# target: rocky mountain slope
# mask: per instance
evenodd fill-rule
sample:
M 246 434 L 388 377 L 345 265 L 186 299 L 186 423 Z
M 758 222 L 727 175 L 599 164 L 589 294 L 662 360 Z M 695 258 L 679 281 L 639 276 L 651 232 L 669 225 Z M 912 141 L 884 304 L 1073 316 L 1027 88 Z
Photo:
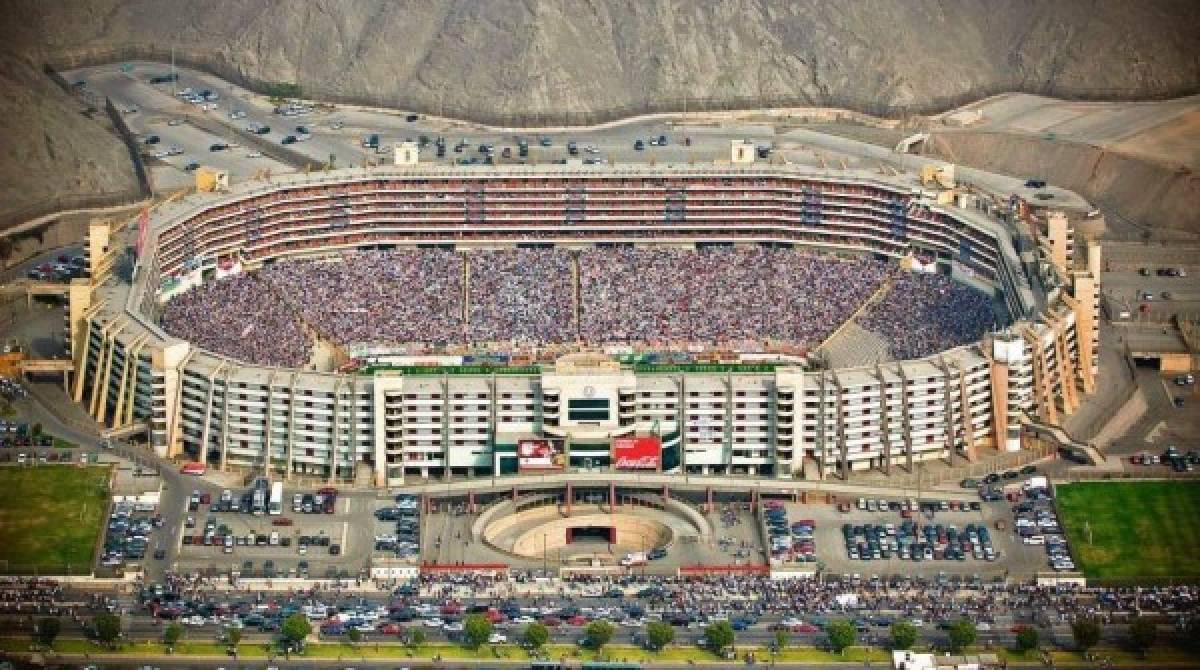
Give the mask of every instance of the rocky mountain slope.
M 0 228 L 51 212 L 98 203 L 98 195 L 108 203 L 135 199 L 138 186 L 128 151 L 108 125 L 103 110 L 89 117 L 82 114 L 83 105 L 56 86 L 35 64 L 15 54 L 0 49 L 0 168 Z
M 1131 98 L 1170 95 L 1200 89 L 1200 14 L 1194 0 L 952 0 L 657 0 L 650 2 L 615 0 L 215 0 L 199 3 L 188 0 L 17 0 L 42 38 L 30 47 L 64 63 L 94 62 L 118 55 L 168 57 L 173 43 L 178 58 L 243 82 L 297 82 L 310 96 L 386 104 L 490 122 L 587 121 L 661 109 L 739 106 L 798 104 L 845 106 L 883 115 L 943 108 L 997 91 L 1022 90 L 1069 97 Z
M 594 122 L 648 111 L 786 105 L 842 106 L 887 115 L 942 109 L 998 91 L 1023 90 L 1059 96 L 1116 99 L 1168 96 L 1200 89 L 1200 12 L 1192 0 L 846 0 L 372 0 L 7 0 L 0 41 L 0 225 L 54 197 L 119 192 L 134 186 L 128 156 L 110 129 L 79 114 L 79 106 L 38 71 L 42 62 L 66 66 L 136 58 L 169 59 L 173 47 L 179 63 L 197 65 L 242 84 L 298 83 L 306 96 L 400 107 L 495 123 L 526 125 Z

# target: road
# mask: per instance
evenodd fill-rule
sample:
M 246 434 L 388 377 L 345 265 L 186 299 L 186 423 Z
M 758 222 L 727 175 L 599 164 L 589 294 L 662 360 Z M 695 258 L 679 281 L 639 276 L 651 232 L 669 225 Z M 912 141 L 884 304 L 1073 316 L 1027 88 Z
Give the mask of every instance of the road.
M 655 119 L 634 120 L 585 129 L 514 132 L 503 132 L 460 121 L 425 117 L 409 123 L 403 112 L 321 105 L 304 116 L 284 117 L 273 112 L 274 105 L 267 99 L 209 74 L 177 67 L 178 83 L 150 84 L 149 77 L 168 73 L 169 65 L 133 61 L 131 71 L 122 71 L 116 64 L 88 67 L 62 73 L 70 81 L 86 81 L 88 91 L 112 98 L 121 109 L 137 108 L 137 112 L 124 117 L 136 131 L 158 133 L 166 144 L 190 141 L 181 126 L 167 127 L 167 119 L 198 115 L 226 126 L 241 128 L 252 122 L 271 127 L 266 139 L 277 144 L 302 125 L 311 131 L 312 138 L 288 146 L 321 166 L 333 156 L 335 165 L 342 166 L 393 161 L 389 150 L 378 152 L 362 147 L 362 137 L 378 133 L 385 150 L 403 140 L 444 137 L 447 143 L 447 155 L 438 159 L 432 147 L 422 151 L 421 161 L 449 163 L 459 160 L 483 160 L 479 145 L 494 144 L 498 163 L 518 162 L 517 137 L 529 140 L 529 162 L 543 163 L 568 160 L 567 143 L 573 140 L 579 144 L 578 158 L 620 163 L 676 163 L 730 160 L 730 140 L 747 140 L 763 146 L 773 146 L 782 139 L 775 124 L 727 120 L 717 123 L 699 117 L 695 121 Z M 237 151 L 223 157 L 203 151 L 213 137 L 191 138 L 187 158 L 230 170 L 234 178 L 246 178 L 267 164 L 246 162 Z M 203 111 L 172 94 L 186 88 L 217 92 L 217 110 Z M 796 136 L 788 136 L 789 160 L 817 166 L 822 161 Z M 646 140 L 666 136 L 667 146 L 650 146 L 638 151 L 634 146 L 637 139 Z M 512 149 L 512 159 L 500 156 L 504 147 Z M 246 117 L 235 120 L 229 114 L 236 109 Z M 459 142 L 467 145 L 460 154 L 452 150 Z M 847 147 L 861 149 L 856 143 L 840 145 L 843 152 Z M 182 165 L 184 157 L 169 162 Z

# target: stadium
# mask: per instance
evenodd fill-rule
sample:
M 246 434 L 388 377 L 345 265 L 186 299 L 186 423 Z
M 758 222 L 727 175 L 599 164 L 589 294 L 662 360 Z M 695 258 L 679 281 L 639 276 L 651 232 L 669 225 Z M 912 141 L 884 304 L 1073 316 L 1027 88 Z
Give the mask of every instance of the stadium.
M 1073 237 L 1070 214 L 969 187 L 928 187 L 910 176 L 777 165 L 640 166 L 387 167 L 287 176 L 189 196 L 120 231 L 104 221 L 91 225 L 86 248 L 96 290 L 84 279 L 72 284 L 67 322 L 76 367 L 73 398 L 116 435 L 145 430 L 159 454 L 206 462 L 215 468 L 393 485 L 415 478 L 577 470 L 619 470 L 818 479 L 936 460 L 976 460 L 988 450 L 1019 450 L 1023 422 L 1057 423 L 1095 386 L 1100 247 Z

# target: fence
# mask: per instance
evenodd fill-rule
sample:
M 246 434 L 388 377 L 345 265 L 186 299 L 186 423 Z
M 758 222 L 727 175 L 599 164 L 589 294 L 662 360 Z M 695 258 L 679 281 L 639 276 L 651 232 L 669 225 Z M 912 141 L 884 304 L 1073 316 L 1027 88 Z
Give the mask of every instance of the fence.
M 990 96 L 1008 92 L 1023 92 L 1079 100 L 1139 100 L 1164 99 L 1196 93 L 1200 88 L 1159 88 L 1133 92 L 1128 89 L 1043 84 L 1030 86 L 1028 82 L 1014 81 L 924 99 L 922 103 L 899 104 L 882 102 L 877 96 L 847 94 L 701 97 L 680 96 L 647 98 L 590 110 L 527 110 L 507 112 L 496 108 L 493 99 L 486 95 L 471 96 L 467 101 L 449 103 L 405 97 L 401 92 L 373 96 L 344 90 L 330 84 L 339 80 L 332 78 L 297 81 L 304 98 L 342 104 L 395 108 L 506 127 L 529 127 L 591 125 L 645 114 L 687 112 L 712 112 L 812 106 L 846 108 L 881 117 L 898 118 L 921 114 L 939 113 Z M 239 64 L 226 60 L 224 56 L 204 51 L 191 51 L 168 45 L 149 44 L 60 53 L 52 64 L 63 69 L 125 61 L 174 62 L 178 65 L 206 72 L 258 93 L 268 95 L 279 88 L 279 82 L 270 82 L 247 75 Z
M 142 197 L 149 197 L 154 192 L 140 152 L 140 147 L 135 136 L 130 130 L 124 120 L 123 116 L 110 99 L 105 97 L 105 110 L 118 134 L 128 150 Z
M 120 191 L 88 194 L 67 194 L 48 197 L 20 208 L 0 213 L 0 235 L 3 230 L 47 215 L 74 210 L 96 209 L 135 204 L 145 197 L 139 188 Z

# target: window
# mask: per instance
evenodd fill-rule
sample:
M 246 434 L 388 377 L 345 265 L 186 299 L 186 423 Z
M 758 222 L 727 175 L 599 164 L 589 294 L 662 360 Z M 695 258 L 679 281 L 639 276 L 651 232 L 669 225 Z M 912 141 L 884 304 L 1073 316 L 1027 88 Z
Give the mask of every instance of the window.
M 610 417 L 610 400 L 606 398 L 585 398 L 568 400 L 568 419 L 574 421 L 607 421 Z

